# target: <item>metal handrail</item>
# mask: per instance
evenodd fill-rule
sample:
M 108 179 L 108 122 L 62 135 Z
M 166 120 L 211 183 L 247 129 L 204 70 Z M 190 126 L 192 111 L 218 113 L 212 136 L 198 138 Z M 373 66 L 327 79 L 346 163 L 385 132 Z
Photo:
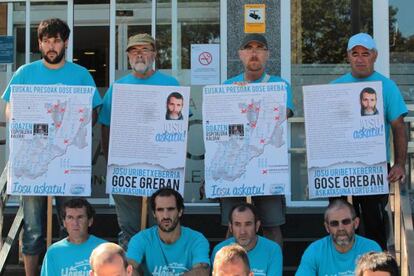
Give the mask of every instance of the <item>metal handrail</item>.
M 410 196 L 407 182 L 395 185 L 395 211 L 394 220 L 396 257 L 397 261 L 400 266 L 401 270 L 401 275 L 406 276 L 410 275 L 414 275 L 414 234 L 412 214 L 412 210 L 410 202 Z
M 8 166 L 6 165 L 0 178 L 0 237 L 1 241 L 0 260 L 0 274 L 2 274 L 4 270 L 7 258 L 11 250 L 12 245 L 18 236 L 23 224 L 23 208 L 20 206 L 17 212 L 12 225 L 7 236 L 3 242 L 1 235 L 3 229 L 4 219 L 4 210 L 9 197 L 6 192 L 7 182 L 7 176 Z

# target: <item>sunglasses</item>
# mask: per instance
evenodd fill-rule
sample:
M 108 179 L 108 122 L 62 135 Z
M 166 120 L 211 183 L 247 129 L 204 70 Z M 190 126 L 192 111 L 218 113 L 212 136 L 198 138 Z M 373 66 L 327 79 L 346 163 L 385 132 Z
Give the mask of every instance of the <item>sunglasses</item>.
M 328 223 L 330 227 L 338 227 L 340 224 L 345 225 L 350 225 L 354 219 L 352 218 L 353 219 L 349 218 L 346 218 L 348 219 L 344 219 L 340 221 L 336 220 L 329 221 Z

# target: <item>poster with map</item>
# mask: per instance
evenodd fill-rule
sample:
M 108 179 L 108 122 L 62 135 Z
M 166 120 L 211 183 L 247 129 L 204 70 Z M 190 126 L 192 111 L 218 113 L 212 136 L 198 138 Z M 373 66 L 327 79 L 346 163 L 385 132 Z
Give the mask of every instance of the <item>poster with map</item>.
M 286 106 L 287 101 L 286 84 L 281 82 L 243 85 L 228 85 L 206 86 L 203 90 L 203 134 L 205 146 L 205 185 L 207 198 L 290 194 L 288 160 Z
M 10 153 L 7 189 L 7 194 L 20 195 L 89 196 L 91 192 L 91 152 L 92 98 L 95 88 L 87 86 L 33 85 L 11 85 L 11 91 L 9 129 Z

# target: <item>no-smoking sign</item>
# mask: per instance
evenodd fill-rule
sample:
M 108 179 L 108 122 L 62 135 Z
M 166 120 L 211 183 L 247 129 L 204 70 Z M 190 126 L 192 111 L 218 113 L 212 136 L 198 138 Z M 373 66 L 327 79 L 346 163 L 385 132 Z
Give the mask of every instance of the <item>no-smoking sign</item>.
M 216 84 L 220 83 L 220 48 L 218 44 L 191 44 L 191 85 L 201 85 Z
M 200 52 L 198 59 L 200 64 L 206 66 L 210 64 L 211 64 L 211 63 L 213 59 L 213 57 L 211 53 L 207 52 L 202 52 L 201 54 Z

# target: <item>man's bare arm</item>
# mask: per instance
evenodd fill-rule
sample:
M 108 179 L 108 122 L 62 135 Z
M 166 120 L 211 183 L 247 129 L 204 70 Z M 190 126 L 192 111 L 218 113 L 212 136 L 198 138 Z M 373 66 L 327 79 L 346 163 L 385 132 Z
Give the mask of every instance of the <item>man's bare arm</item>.
M 406 126 L 402 116 L 391 122 L 391 126 L 393 134 L 394 148 L 394 164 L 391 169 L 388 175 L 388 179 L 391 183 L 401 179 L 403 181 L 405 177 L 405 166 L 407 150 L 407 141 Z
M 5 110 L 5 116 L 6 122 L 8 122 L 10 117 L 10 103 L 6 103 Z
M 102 150 L 106 159 L 107 161 L 108 159 L 108 155 L 109 143 L 110 131 L 110 127 L 103 125 L 102 124 L 101 131 L 101 142 Z
M 209 276 L 210 274 L 210 268 L 209 264 L 205 263 L 200 263 L 195 265 L 194 264 L 193 268 L 189 271 L 183 274 L 185 276 Z

